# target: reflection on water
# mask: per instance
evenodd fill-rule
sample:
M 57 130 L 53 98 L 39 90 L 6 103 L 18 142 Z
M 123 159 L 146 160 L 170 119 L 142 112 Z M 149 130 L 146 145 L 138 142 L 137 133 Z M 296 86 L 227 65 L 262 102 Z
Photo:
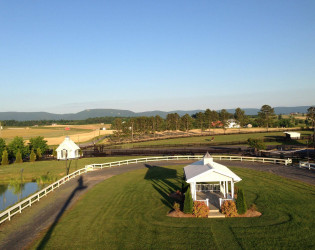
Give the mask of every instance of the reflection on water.
M 15 182 L 17 183 L 4 184 L 0 184 L 0 210 L 5 210 L 7 207 L 11 206 L 43 188 L 43 185 L 41 185 L 35 182 L 23 183 Z

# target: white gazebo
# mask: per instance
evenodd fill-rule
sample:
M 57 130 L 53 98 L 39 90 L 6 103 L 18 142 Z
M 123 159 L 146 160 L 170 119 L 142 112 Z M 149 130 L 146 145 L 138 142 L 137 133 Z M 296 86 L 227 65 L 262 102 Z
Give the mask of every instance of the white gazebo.
M 57 159 L 60 160 L 67 160 L 78 159 L 80 156 L 80 148 L 67 136 L 65 139 L 59 146 L 56 150 L 57 154 Z
M 234 199 L 234 184 L 242 180 L 242 179 L 225 166 L 221 164 L 214 162 L 212 157 L 207 153 L 202 160 L 195 162 L 188 166 L 184 167 L 184 171 L 186 182 L 190 184 L 191 193 L 194 201 L 207 198 L 207 204 L 208 202 L 208 198 L 211 198 L 208 194 L 213 193 L 218 201 L 221 199 Z

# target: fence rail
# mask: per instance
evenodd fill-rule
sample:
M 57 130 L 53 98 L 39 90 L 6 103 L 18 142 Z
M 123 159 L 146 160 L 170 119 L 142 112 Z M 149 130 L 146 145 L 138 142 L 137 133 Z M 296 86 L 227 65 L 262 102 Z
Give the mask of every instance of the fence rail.
M 0 224 L 7 220 L 11 220 L 12 217 L 17 214 L 22 212 L 25 208 L 30 207 L 33 203 L 37 202 L 44 197 L 49 193 L 53 191 L 63 184 L 75 177 L 87 172 L 99 169 L 110 167 L 139 163 L 147 162 L 160 161 L 183 160 L 199 160 L 203 158 L 203 155 L 185 155 L 183 156 L 167 156 L 155 157 L 141 158 L 119 161 L 112 162 L 100 164 L 96 164 L 86 165 L 85 168 L 80 169 L 62 178 L 20 202 L 14 205 L 6 210 L 0 214 Z M 213 158 L 217 160 L 242 161 L 246 161 L 268 163 L 282 164 L 287 165 L 293 162 L 291 159 L 262 158 L 256 157 L 230 156 L 224 155 L 213 155 Z
M 313 169 L 315 170 L 315 163 L 303 162 L 299 162 L 299 167 L 302 168 L 306 168 L 310 170 Z

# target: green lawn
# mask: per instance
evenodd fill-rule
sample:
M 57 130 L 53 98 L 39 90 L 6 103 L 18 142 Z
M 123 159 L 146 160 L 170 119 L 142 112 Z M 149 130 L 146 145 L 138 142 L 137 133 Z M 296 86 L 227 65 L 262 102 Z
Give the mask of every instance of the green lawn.
M 131 143 L 119 145 L 123 148 L 130 148 L 134 146 L 141 146 L 162 145 L 170 145 L 181 144 L 192 144 L 196 143 L 209 144 L 209 145 L 217 143 L 226 142 L 233 142 L 238 141 L 245 142 L 248 138 L 263 139 L 272 139 L 283 138 L 286 136 L 281 132 L 271 132 L 267 133 L 261 133 L 241 134 L 225 135 L 203 136 L 191 137 L 171 139 L 159 140 L 143 142 L 135 143 Z M 301 133 L 301 136 L 307 136 L 313 133 L 312 131 L 297 131 Z M 282 141 L 274 142 L 268 142 L 265 144 L 276 145 L 281 145 L 285 143 Z M 307 143 L 304 141 L 298 141 L 292 140 L 290 143 L 294 144 Z M 212 142 L 211 140 L 214 136 L 214 140 Z
M 45 175 L 49 172 L 50 175 L 59 179 L 66 174 L 66 170 L 65 161 L 51 160 L 53 161 L 39 161 L 32 163 L 28 162 L 17 164 L 12 164 L 4 166 L 0 165 L 0 183 L 9 183 L 13 179 L 20 179 L 21 175 L 21 171 L 23 168 L 23 177 L 25 182 L 35 181 L 38 178 L 43 175 Z M 136 158 L 140 158 L 143 156 L 133 156 L 135 157 L 127 156 L 124 157 L 121 156 L 117 157 L 107 157 L 85 158 L 79 159 L 77 162 L 77 167 L 75 159 L 71 162 L 70 173 L 74 171 L 84 167 L 89 164 L 96 163 L 102 163 L 122 160 Z
M 315 244 L 314 218 L 315 210 L 314 201 L 315 187 L 303 183 L 282 178 L 273 174 L 238 168 L 230 168 L 243 179 L 238 186 L 243 188 L 248 205 L 254 202 L 263 214 L 260 218 L 233 218 L 219 219 L 197 218 L 171 218 L 166 216 L 172 205 L 172 200 L 167 196 L 170 192 L 181 188 L 180 179 L 183 173 L 182 166 L 171 166 L 169 167 L 159 167 L 129 172 L 109 179 L 99 184 L 83 196 L 72 209 L 65 214 L 54 228 L 47 234 L 41 236 L 32 248 L 40 246 L 49 249 L 241 249 L 305 249 L 314 248 Z

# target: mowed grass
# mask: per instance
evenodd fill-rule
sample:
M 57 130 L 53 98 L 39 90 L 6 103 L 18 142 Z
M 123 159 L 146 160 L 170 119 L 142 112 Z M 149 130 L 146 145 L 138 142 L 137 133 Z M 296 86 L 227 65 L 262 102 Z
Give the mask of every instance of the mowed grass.
M 64 127 L 49 127 L 51 128 L 43 127 L 30 127 L 26 128 L 22 127 L 24 128 L 7 128 L 3 130 L 0 131 L 0 138 L 3 138 L 8 144 L 15 136 L 19 136 L 22 137 L 26 140 L 30 139 L 32 137 L 41 136 L 45 138 L 59 137 L 61 136 L 77 134 L 81 133 L 90 132 L 94 130 L 88 129 L 71 128 L 70 130 L 66 131 Z
M 34 249 L 38 247 L 48 249 L 242 249 L 309 249 L 315 247 L 315 234 L 314 225 L 315 204 L 314 199 L 315 187 L 299 182 L 290 180 L 268 173 L 238 168 L 230 168 L 243 179 L 237 186 L 244 188 L 247 204 L 255 203 L 263 215 L 258 218 L 231 218 L 219 219 L 197 218 L 172 218 L 166 216 L 174 202 L 167 195 L 174 190 L 180 189 L 183 172 L 183 166 L 170 166 L 168 167 L 158 167 L 130 172 L 111 178 L 97 185 L 80 199 L 70 211 L 66 212 L 54 228 L 50 228 L 50 234 L 43 234 L 32 247 Z
M 21 170 L 23 170 L 23 178 L 25 182 L 29 182 L 34 181 L 38 178 L 48 173 L 52 176 L 58 179 L 66 175 L 66 162 L 64 161 L 50 160 L 52 161 L 38 161 L 33 163 L 27 162 L 23 163 L 6 165 L 4 166 L 0 165 L 0 183 L 9 183 L 13 179 L 21 179 Z M 127 156 L 124 157 L 121 156 L 117 157 L 102 157 L 88 158 L 84 158 L 77 160 L 72 160 L 70 167 L 70 173 L 85 167 L 85 165 L 96 163 L 103 163 L 122 160 L 137 158 L 141 158 L 143 156 L 133 156 L 135 157 Z M 69 167 L 69 160 L 67 163 Z
M 229 142 L 245 142 L 248 138 L 261 139 L 276 139 L 280 137 L 284 138 L 285 136 L 283 132 L 270 132 L 266 133 L 261 133 L 239 134 L 225 135 L 203 136 L 192 137 L 180 138 L 170 139 L 158 140 L 143 142 L 135 143 L 131 143 L 120 145 L 124 148 L 130 148 L 134 146 L 138 146 L 165 145 L 174 145 L 179 144 L 181 145 L 198 143 L 205 144 L 209 144 L 209 145 L 222 142 L 226 143 Z M 295 144 L 297 143 L 294 139 L 293 141 L 266 142 L 266 144 L 274 145 L 278 145 L 291 143 Z M 308 136 L 312 134 L 312 131 L 297 131 L 301 133 L 301 136 Z M 299 141 L 298 143 L 307 143 L 304 141 Z M 214 140 L 211 139 L 214 137 Z

